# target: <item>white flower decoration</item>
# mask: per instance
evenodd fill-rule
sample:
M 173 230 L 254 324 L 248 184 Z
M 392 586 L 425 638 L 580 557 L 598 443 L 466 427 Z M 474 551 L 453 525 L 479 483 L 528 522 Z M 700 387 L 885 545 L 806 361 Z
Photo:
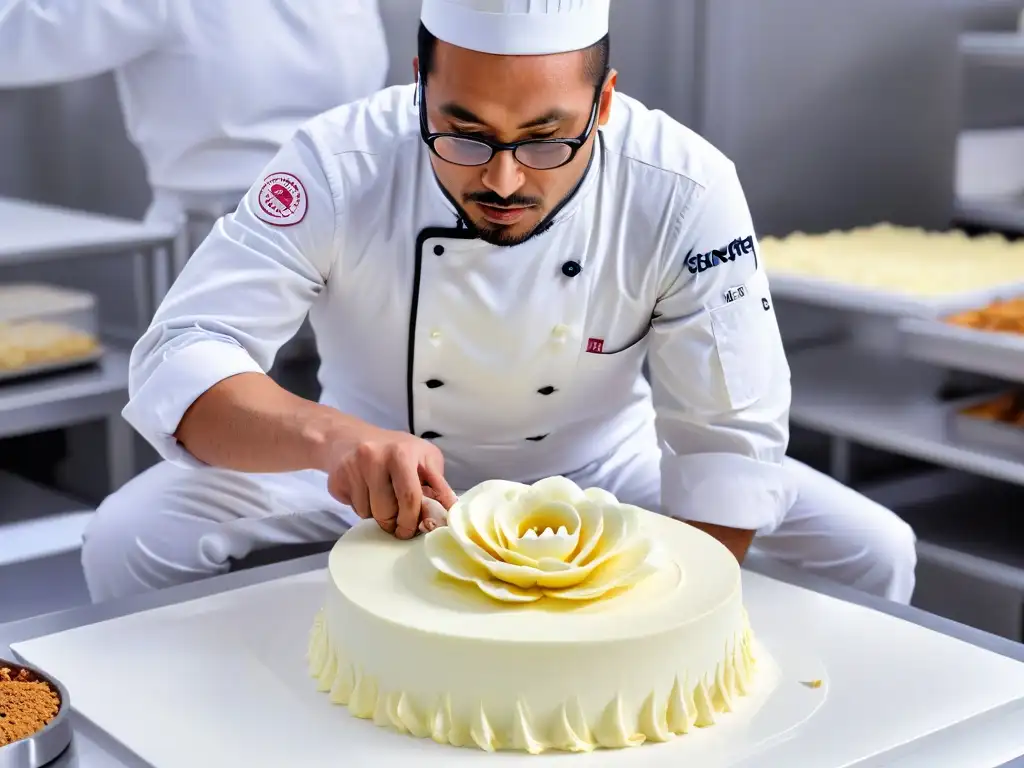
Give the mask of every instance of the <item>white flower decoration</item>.
M 640 509 L 620 502 L 611 494 L 595 487 L 585 491 L 564 477 L 550 477 L 531 485 L 499 480 L 486 481 L 464 494 L 448 512 L 448 525 L 429 532 L 425 538 L 426 555 L 435 569 L 453 579 L 474 585 L 493 599 L 508 602 L 534 602 L 544 597 L 576 601 L 592 601 L 637 584 L 655 569 L 647 562 L 653 543 L 642 531 Z

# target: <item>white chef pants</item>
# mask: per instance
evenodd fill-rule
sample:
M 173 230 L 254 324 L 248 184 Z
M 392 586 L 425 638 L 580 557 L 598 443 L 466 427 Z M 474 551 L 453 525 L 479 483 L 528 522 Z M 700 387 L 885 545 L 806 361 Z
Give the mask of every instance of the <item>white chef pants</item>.
M 146 471 L 110 496 L 100 507 L 84 537 L 83 565 L 89 590 L 95 602 L 194 581 L 228 571 L 232 562 L 259 550 L 278 545 L 335 541 L 355 519 L 352 511 L 328 495 L 324 475 L 313 471 L 278 475 L 249 475 L 218 469 L 187 469 L 165 462 Z M 890 511 L 828 477 L 788 458 L 785 466 L 792 475 L 799 493 L 785 520 L 772 532 L 755 538 L 755 547 L 771 557 L 858 589 L 906 604 L 914 588 L 915 538 L 911 528 Z M 654 510 L 661 505 L 658 454 L 646 451 L 614 457 L 595 474 L 571 478 L 583 486 L 598 485 L 616 494 L 621 500 Z

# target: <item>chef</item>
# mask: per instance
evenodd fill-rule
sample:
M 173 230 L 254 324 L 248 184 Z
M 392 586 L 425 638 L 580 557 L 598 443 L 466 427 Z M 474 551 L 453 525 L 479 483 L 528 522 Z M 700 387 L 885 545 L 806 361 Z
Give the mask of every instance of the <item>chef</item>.
M 707 530 L 742 560 L 751 544 L 776 558 L 877 594 L 906 602 L 914 586 L 914 534 L 893 514 L 806 466 L 786 460 L 790 378 L 754 226 L 733 164 L 694 132 L 615 90 L 616 73 L 608 68 L 608 0 L 423 0 L 415 85 L 391 88 L 314 118 L 271 161 L 235 213 L 223 218 L 186 268 L 131 356 L 131 399 L 124 416 L 167 458 L 105 500 L 86 535 L 83 562 L 92 597 L 98 600 L 164 587 L 224 572 L 236 561 L 273 545 L 332 541 L 358 519 L 371 517 L 400 539 L 415 536 L 425 496 L 450 507 L 458 493 L 492 477 L 525 482 L 559 474 Z M 323 396 L 317 404 L 281 390 L 265 373 L 308 312 L 318 341 Z
M 146 219 L 183 233 L 178 247 L 187 257 L 219 216 L 234 209 L 259 172 L 306 119 L 335 106 L 367 96 L 383 86 L 388 66 L 387 49 L 376 0 L 304 0 L 300 3 L 282 3 L 277 0 L 135 0 L 79 0 L 70 3 L 47 0 L 0 0 L 0 88 L 60 84 L 113 70 L 128 135 L 141 152 L 155 196 Z

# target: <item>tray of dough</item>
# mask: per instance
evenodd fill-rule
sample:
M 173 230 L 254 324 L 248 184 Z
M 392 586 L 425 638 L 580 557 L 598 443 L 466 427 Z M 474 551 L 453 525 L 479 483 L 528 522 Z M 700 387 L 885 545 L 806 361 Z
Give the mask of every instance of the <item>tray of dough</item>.
M 935 319 L 907 318 L 900 320 L 898 326 L 901 346 L 906 356 L 919 361 L 955 370 L 991 376 L 1011 382 L 1024 383 L 1024 291 L 1008 293 L 976 307 L 946 315 Z
M 995 297 L 1018 288 L 1024 295 L 1024 242 L 1011 242 L 1001 235 L 970 236 L 958 231 L 936 232 L 883 224 L 875 226 L 818 234 L 795 233 L 783 238 L 764 237 L 760 242 L 761 254 L 770 278 L 774 296 L 838 309 L 899 317 L 904 316 L 931 318 L 985 304 Z
M 42 284 L 0 284 L 0 382 L 36 374 L 76 367 L 96 361 L 103 355 L 97 332 L 98 324 L 96 300 L 90 293 Z

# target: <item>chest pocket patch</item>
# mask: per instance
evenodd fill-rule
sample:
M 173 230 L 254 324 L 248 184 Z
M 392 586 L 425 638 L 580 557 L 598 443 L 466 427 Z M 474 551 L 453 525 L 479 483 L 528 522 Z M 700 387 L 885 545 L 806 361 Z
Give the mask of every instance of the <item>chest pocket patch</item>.
M 587 417 L 605 414 L 630 396 L 641 373 L 644 359 L 648 350 L 648 336 L 645 335 L 624 349 L 611 353 L 582 352 L 578 360 L 572 394 L 574 407 Z

